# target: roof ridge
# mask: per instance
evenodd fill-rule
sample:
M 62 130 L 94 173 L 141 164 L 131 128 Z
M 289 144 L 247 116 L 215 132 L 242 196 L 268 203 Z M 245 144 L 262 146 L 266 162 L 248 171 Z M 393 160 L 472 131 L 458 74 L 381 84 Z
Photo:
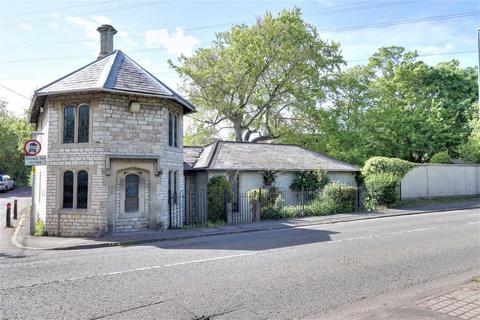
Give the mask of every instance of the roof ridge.
M 111 64 L 108 68 L 108 73 L 102 86 L 102 87 L 110 89 L 112 89 L 116 79 L 118 76 L 118 72 L 122 63 L 124 58 L 124 53 L 120 50 L 114 50 L 116 51 L 115 56 Z
M 66 75 L 55 80 L 41 87 L 34 91 L 34 95 L 36 95 L 36 93 L 52 85 L 57 83 L 74 74 L 96 63 L 105 59 L 115 53 L 118 50 L 115 50 L 110 53 L 85 65 L 71 72 Z

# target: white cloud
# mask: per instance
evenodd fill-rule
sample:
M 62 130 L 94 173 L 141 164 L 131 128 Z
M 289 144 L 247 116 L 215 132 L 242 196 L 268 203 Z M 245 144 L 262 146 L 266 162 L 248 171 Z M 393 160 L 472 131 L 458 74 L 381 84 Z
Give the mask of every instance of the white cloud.
M 185 31 L 181 28 L 176 28 L 175 32 L 169 33 L 167 29 L 150 30 L 145 32 L 145 40 L 148 48 L 155 48 L 162 47 L 166 48 L 168 53 L 178 55 L 183 54 L 187 55 L 192 53 L 194 49 L 200 42 L 197 38 L 191 35 L 185 35 Z
M 132 39 L 131 39 L 130 35 L 126 32 L 122 31 L 118 31 L 117 36 L 121 38 L 126 44 L 133 46 L 138 46 L 138 43 Z
M 54 22 L 48 24 L 48 26 L 52 29 L 60 29 L 60 25 L 56 23 L 52 23 Z
M 104 16 L 96 15 L 91 17 L 93 21 L 99 25 L 102 24 L 110 24 L 112 23 L 110 19 Z
M 76 16 L 65 16 L 66 20 L 75 25 L 83 29 L 87 38 L 94 39 L 98 39 L 98 33 L 96 30 L 100 24 L 109 24 L 112 22 L 107 17 L 101 16 L 95 16 L 91 17 L 91 20 Z
M 18 26 L 19 27 L 23 29 L 31 31 L 32 29 L 32 28 L 29 24 L 23 23 L 19 23 Z
M 87 38 L 93 39 L 97 39 L 98 37 L 98 31 L 97 33 L 96 29 L 98 26 L 98 24 L 88 20 L 81 17 L 72 16 L 68 16 L 67 15 L 66 20 L 79 27 L 83 29 Z

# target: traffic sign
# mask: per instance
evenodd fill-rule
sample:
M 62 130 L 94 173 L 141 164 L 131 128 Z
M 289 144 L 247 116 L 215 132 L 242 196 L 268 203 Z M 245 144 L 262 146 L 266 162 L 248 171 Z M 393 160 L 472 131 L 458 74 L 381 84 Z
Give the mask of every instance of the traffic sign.
M 42 156 L 25 156 L 25 166 L 33 166 L 42 165 L 46 165 L 46 156 L 44 155 L 40 155 Z
M 35 156 L 39 154 L 41 150 L 41 145 L 39 141 L 35 140 L 28 140 L 24 145 L 24 152 L 25 156 Z

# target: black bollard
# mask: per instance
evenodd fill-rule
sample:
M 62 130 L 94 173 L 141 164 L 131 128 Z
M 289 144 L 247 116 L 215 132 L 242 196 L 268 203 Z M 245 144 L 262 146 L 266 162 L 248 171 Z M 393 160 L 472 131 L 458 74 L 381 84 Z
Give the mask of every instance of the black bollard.
M 11 227 L 11 203 L 7 203 L 6 218 L 6 227 L 9 228 Z
M 14 202 L 13 215 L 13 219 L 16 220 L 17 220 L 17 199 L 15 199 Z

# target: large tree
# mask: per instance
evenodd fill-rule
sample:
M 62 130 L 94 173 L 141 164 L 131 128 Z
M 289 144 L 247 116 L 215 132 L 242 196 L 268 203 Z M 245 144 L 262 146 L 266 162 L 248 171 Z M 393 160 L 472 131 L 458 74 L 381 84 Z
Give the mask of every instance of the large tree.
M 8 102 L 0 97 L 0 173 L 8 174 L 15 179 L 18 185 L 27 184 L 30 171 L 30 167 L 25 167 L 23 159 L 23 144 L 29 137 L 33 127 L 25 120 L 17 118 L 9 113 L 6 107 Z
M 309 109 L 303 123 L 299 123 L 291 134 L 283 138 L 284 142 L 300 143 L 316 150 L 326 152 L 334 156 L 360 165 L 369 157 L 377 155 L 396 157 L 416 162 L 426 162 L 435 152 L 448 151 L 451 156 L 458 156 L 458 146 L 465 142 L 472 129 L 469 123 L 476 113 L 475 104 L 477 100 L 476 79 L 476 70 L 472 68 L 461 68 L 458 62 L 454 60 L 431 66 L 419 60 L 416 52 L 406 52 L 402 47 L 389 47 L 379 49 L 370 59 L 368 65 L 350 68 L 339 73 L 336 90 L 332 95 L 328 107 L 322 106 Z
M 198 113 L 194 116 L 197 123 L 203 123 L 202 130 L 208 127 L 216 131 L 224 129 L 233 131 L 235 140 L 256 142 L 280 138 L 304 108 L 317 104 L 324 99 L 334 80 L 333 74 L 343 62 L 337 43 L 322 41 L 314 26 L 303 21 L 299 9 L 283 10 L 277 17 L 267 13 L 253 25 L 235 25 L 229 32 L 218 33 L 210 47 L 198 49 L 192 57 L 181 56 L 177 65 L 169 61 L 185 82 L 185 90 L 192 102 L 198 106 Z

